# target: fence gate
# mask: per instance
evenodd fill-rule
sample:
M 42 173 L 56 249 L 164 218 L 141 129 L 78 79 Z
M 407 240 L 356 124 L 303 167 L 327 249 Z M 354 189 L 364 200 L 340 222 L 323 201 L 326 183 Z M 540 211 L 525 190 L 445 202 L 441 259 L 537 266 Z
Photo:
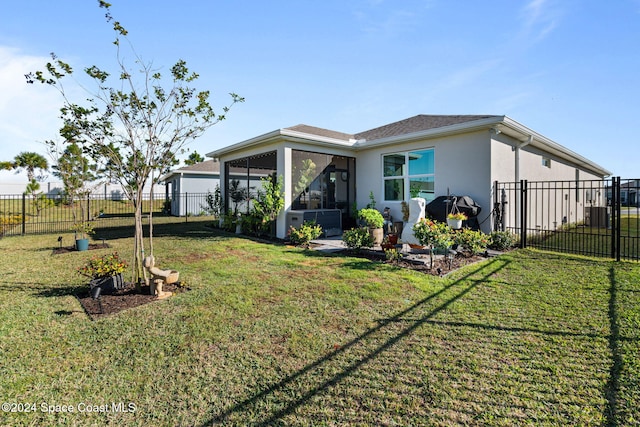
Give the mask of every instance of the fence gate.
M 493 221 L 494 231 L 510 231 L 520 236 L 520 246 L 591 256 L 640 261 L 640 179 L 632 179 L 622 180 L 619 176 L 602 180 L 544 181 L 495 182 L 493 192 L 494 198 Z

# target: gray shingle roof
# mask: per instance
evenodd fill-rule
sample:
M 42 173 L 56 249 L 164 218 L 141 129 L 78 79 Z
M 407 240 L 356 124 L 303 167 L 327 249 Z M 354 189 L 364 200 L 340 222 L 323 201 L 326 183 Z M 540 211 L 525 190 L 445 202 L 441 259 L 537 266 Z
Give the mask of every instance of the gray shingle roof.
M 207 160 L 193 165 L 185 166 L 172 172 L 197 172 L 201 173 L 205 172 L 214 173 L 219 173 L 220 169 L 220 163 L 216 161 L 212 160 Z
M 493 115 L 418 115 L 413 117 L 382 126 L 356 134 L 354 137 L 359 140 L 363 139 L 368 141 L 401 135 L 463 123 L 494 117 L 500 117 Z
M 315 127 L 303 124 L 301 124 L 291 127 L 285 129 L 314 135 L 347 141 L 353 138 L 353 135 L 336 131 Z

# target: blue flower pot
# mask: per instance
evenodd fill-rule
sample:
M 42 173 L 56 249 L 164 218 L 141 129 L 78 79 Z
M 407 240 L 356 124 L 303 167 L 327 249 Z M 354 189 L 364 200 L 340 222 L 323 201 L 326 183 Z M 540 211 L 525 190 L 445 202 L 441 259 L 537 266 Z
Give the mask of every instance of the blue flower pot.
M 87 239 L 76 239 L 76 249 L 79 251 L 87 251 L 89 247 L 89 240 Z

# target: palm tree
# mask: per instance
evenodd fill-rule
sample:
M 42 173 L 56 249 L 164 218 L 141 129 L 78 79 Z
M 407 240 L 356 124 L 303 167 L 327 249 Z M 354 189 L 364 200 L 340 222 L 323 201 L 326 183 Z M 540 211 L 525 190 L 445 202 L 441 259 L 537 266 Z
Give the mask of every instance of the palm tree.
M 12 169 L 25 169 L 27 173 L 28 178 L 30 182 L 34 181 L 36 179 L 35 174 L 36 169 L 47 170 L 49 166 L 47 161 L 45 157 L 37 153 L 33 152 L 22 152 L 15 156 L 14 161 L 11 163 Z
M 37 183 L 36 170 L 38 169 L 44 171 L 48 169 L 49 165 L 45 157 L 35 152 L 22 152 L 15 156 L 13 162 L 0 162 L 0 166 L 4 169 L 15 169 L 20 170 L 25 168 L 29 182 L 26 188 L 25 193 L 31 194 L 38 216 L 47 197 L 42 194 L 40 199 L 37 193 L 40 188 L 38 181 Z

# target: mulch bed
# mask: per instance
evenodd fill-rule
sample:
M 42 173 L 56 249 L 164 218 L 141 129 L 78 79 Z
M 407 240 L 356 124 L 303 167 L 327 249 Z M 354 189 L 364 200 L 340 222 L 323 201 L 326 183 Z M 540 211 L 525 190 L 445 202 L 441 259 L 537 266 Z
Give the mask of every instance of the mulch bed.
M 62 254 L 72 252 L 77 252 L 77 249 L 73 246 L 70 246 L 66 247 L 62 247 L 54 248 L 53 251 L 53 255 Z M 106 243 L 90 243 L 88 249 L 88 250 L 92 250 L 110 248 L 110 246 Z
M 475 255 L 466 255 L 459 253 L 455 255 L 451 260 L 445 257 L 436 255 L 433 262 L 433 267 L 431 268 L 430 262 L 428 254 L 416 256 L 409 258 L 405 257 L 401 260 L 393 262 L 386 260 L 383 252 L 379 251 L 360 251 L 344 250 L 339 252 L 349 256 L 364 258 L 374 261 L 382 262 L 417 271 L 426 274 L 438 276 L 443 276 L 456 270 L 466 265 L 478 262 L 487 259 L 487 256 Z
M 102 295 L 96 300 L 92 299 L 89 294 L 89 290 L 88 285 L 86 292 L 76 295 L 83 308 L 89 317 L 94 320 L 121 312 L 121 311 L 153 302 L 159 299 L 155 296 L 150 294 L 150 290 L 148 286 L 142 286 L 140 292 L 136 291 L 134 284 L 128 284 L 126 288 L 119 290 L 107 295 Z M 178 282 L 174 284 L 166 284 L 162 287 L 164 292 L 182 293 L 190 289 L 183 286 Z
M 150 294 L 150 290 L 148 286 L 142 286 L 139 292 L 137 291 L 134 284 L 127 284 L 126 288 L 112 292 L 111 294 L 101 294 L 98 300 L 92 299 L 89 293 L 90 289 L 87 284 L 86 290 L 76 296 L 87 315 L 93 320 L 115 314 L 127 309 L 136 307 L 159 300 L 156 296 Z M 163 291 L 167 292 L 171 292 L 175 294 L 189 290 L 188 288 L 178 283 L 163 286 Z M 73 252 L 78 252 L 74 245 L 66 247 L 53 248 L 53 255 L 68 253 Z M 111 248 L 107 243 L 90 243 L 88 250 Z

